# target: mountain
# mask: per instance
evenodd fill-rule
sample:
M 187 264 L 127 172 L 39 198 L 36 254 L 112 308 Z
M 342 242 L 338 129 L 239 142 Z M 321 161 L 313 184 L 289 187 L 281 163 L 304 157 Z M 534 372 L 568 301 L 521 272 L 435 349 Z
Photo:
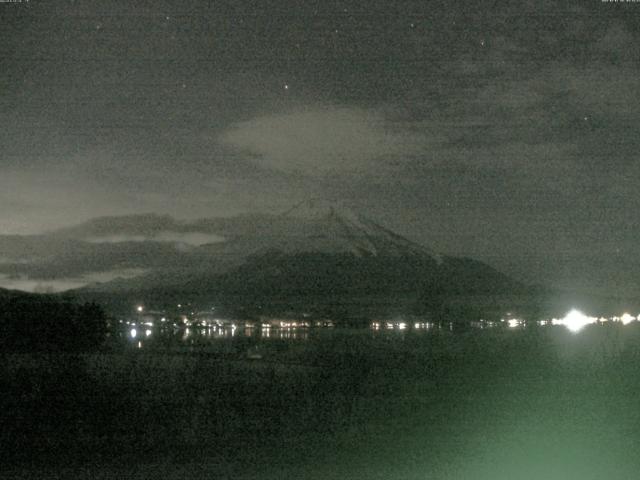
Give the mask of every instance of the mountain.
M 339 205 L 315 200 L 303 203 L 279 215 L 258 215 L 198 221 L 194 223 L 224 237 L 224 241 L 201 245 L 191 253 L 199 258 L 197 262 L 192 259 L 185 265 L 156 270 L 134 278 L 98 284 L 82 289 L 83 294 L 107 295 L 115 292 L 135 298 L 149 298 L 170 303 L 184 299 L 233 303 L 288 306 L 309 304 L 368 304 L 376 296 L 376 302 L 390 303 L 449 295 L 494 294 L 521 292 L 523 285 L 483 263 L 469 259 L 442 255 L 392 232 L 373 221 Z
M 350 253 L 357 257 L 370 256 L 392 256 L 396 257 L 409 255 L 429 257 L 437 262 L 441 261 L 440 256 L 425 247 L 410 241 L 388 230 L 363 216 L 357 214 L 349 209 L 336 204 L 317 200 L 312 200 L 298 205 L 280 216 L 286 228 L 269 248 L 284 253 L 320 252 L 325 253 Z
M 105 298 L 152 299 L 170 303 L 180 299 L 265 305 L 271 303 L 291 304 L 352 302 L 356 298 L 362 298 L 364 303 L 373 301 L 396 302 L 406 298 L 430 298 L 435 296 L 510 293 L 522 290 L 522 285 L 481 262 L 443 255 L 394 233 L 376 222 L 341 205 L 320 200 L 312 200 L 299 204 L 280 214 L 246 214 L 233 217 L 178 221 L 170 217 L 150 214 L 100 218 L 38 236 L 0 236 L 0 287 L 34 285 L 40 290 L 82 287 L 73 291 L 88 300 Z

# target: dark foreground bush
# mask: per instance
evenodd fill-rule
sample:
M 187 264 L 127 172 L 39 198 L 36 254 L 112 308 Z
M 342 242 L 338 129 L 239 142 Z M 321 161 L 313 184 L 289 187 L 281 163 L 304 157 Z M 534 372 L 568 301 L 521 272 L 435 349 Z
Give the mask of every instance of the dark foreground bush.
M 7 352 L 54 351 L 74 352 L 94 350 L 102 344 L 105 338 L 107 325 L 105 312 L 97 304 L 86 304 L 80 305 L 50 297 L 20 296 L 0 302 L 0 350 Z

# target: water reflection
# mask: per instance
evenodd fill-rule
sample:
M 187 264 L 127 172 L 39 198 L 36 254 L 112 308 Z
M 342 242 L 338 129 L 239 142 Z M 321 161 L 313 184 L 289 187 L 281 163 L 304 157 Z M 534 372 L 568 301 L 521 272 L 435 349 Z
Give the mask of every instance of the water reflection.
M 184 329 L 183 335 L 182 337 L 183 341 L 188 339 L 189 338 L 191 334 L 191 331 L 188 327 Z
M 121 327 L 114 337 L 135 348 L 160 348 L 205 347 L 213 345 L 217 342 L 240 342 L 247 341 L 253 344 L 272 341 L 305 341 L 336 329 L 336 323 L 331 320 L 259 319 L 259 321 L 201 320 L 195 323 L 173 322 L 163 317 L 157 322 L 143 321 L 139 322 L 120 320 Z M 494 320 L 481 319 L 463 322 L 435 322 L 426 318 L 414 316 L 402 316 L 390 319 L 380 319 L 371 321 L 368 325 L 370 331 L 375 335 L 395 335 L 402 336 L 433 332 L 464 331 L 470 329 L 495 329 L 515 330 L 539 327 L 551 328 L 558 325 L 576 334 L 589 325 L 602 325 L 606 323 L 616 323 L 627 325 L 640 320 L 640 316 L 634 316 L 627 312 L 617 316 L 602 317 L 590 316 L 577 309 L 572 309 L 564 317 L 530 320 L 508 313 L 505 318 Z
M 229 341 L 243 339 L 251 339 L 256 341 L 267 340 L 278 340 L 303 341 L 320 332 L 330 330 L 325 327 L 320 328 L 310 327 L 288 327 L 282 328 L 269 325 L 261 325 L 257 328 L 253 325 L 231 325 L 223 327 L 216 326 L 198 327 L 165 327 L 159 326 L 148 328 L 142 331 L 138 328 L 130 328 L 115 336 L 127 340 L 134 346 L 141 348 L 146 344 L 163 346 L 172 345 L 177 346 L 181 345 L 191 346 L 212 344 L 219 341 Z
M 520 319 L 512 318 L 507 321 L 508 328 L 516 328 L 524 325 L 526 323 Z
M 403 320 L 372 321 L 370 324 L 370 328 L 375 331 L 407 331 L 405 330 L 424 331 L 435 328 L 436 324 L 432 322 L 422 320 L 418 321 L 412 321 L 403 319 Z
M 506 326 L 507 328 L 514 329 L 535 326 L 541 327 L 552 326 L 562 326 L 575 333 L 579 332 L 585 327 L 589 325 L 601 325 L 609 322 L 620 323 L 625 326 L 640 319 L 640 315 L 636 316 L 625 313 L 620 316 L 600 317 L 587 315 L 577 309 L 572 309 L 563 318 L 553 318 L 530 321 L 523 318 L 514 317 L 509 313 L 506 318 L 502 318 L 499 322 L 494 322 L 482 320 L 469 322 L 471 327 L 480 328 L 489 328 L 501 326 Z
M 628 313 L 625 313 L 620 316 L 604 317 L 589 316 L 576 309 L 572 309 L 565 317 L 559 319 L 557 318 L 553 318 L 549 320 L 543 320 L 536 323 L 539 325 L 560 325 L 564 326 L 573 332 L 578 332 L 588 325 L 599 324 L 603 324 L 608 322 L 621 323 L 623 325 L 627 325 L 640 319 L 640 314 L 636 318 Z

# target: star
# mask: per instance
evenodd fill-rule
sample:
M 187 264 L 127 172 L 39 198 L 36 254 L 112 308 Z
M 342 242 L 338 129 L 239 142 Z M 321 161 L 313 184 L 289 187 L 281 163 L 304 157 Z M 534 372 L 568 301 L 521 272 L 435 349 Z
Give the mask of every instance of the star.
M 288 84 L 284 84 L 283 88 L 285 89 L 283 90 L 289 90 L 289 86 Z

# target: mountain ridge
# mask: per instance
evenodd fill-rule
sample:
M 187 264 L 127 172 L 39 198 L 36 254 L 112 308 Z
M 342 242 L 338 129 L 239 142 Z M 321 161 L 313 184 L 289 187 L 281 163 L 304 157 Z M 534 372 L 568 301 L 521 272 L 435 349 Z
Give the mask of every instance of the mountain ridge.
M 252 218 L 261 221 L 248 231 L 240 231 L 235 235 L 227 235 L 227 241 L 200 247 L 205 262 L 197 269 L 156 273 L 120 282 L 97 285 L 82 290 L 104 293 L 112 289 L 122 292 L 133 291 L 141 297 L 149 295 L 171 298 L 190 297 L 197 298 L 232 298 L 236 301 L 251 301 L 266 305 L 271 301 L 298 302 L 304 298 L 323 298 L 329 302 L 338 296 L 365 298 L 374 295 L 394 301 L 407 295 L 417 298 L 427 295 L 500 293 L 523 290 L 521 284 L 479 261 L 438 254 L 426 247 L 411 241 L 348 209 L 325 203 L 315 204 L 302 203 L 280 214 Z
M 38 276 L 53 281 L 62 273 L 80 280 L 87 279 L 84 286 L 72 291 L 81 294 L 125 295 L 133 291 L 143 296 L 155 293 L 169 297 L 175 294 L 201 296 L 224 295 L 260 297 L 265 302 L 270 298 L 312 295 L 366 295 L 374 292 L 384 296 L 430 292 L 478 293 L 519 290 L 523 285 L 480 261 L 443 255 L 406 238 L 341 204 L 315 200 L 300 203 L 278 214 L 255 214 L 192 220 L 177 220 L 167 215 L 150 214 L 102 217 L 28 240 L 21 254 L 19 244 L 12 240 L 12 259 L 0 261 L 0 277 Z M 52 239 L 51 250 L 47 251 L 47 239 Z M 97 275 L 93 270 L 110 273 Z

